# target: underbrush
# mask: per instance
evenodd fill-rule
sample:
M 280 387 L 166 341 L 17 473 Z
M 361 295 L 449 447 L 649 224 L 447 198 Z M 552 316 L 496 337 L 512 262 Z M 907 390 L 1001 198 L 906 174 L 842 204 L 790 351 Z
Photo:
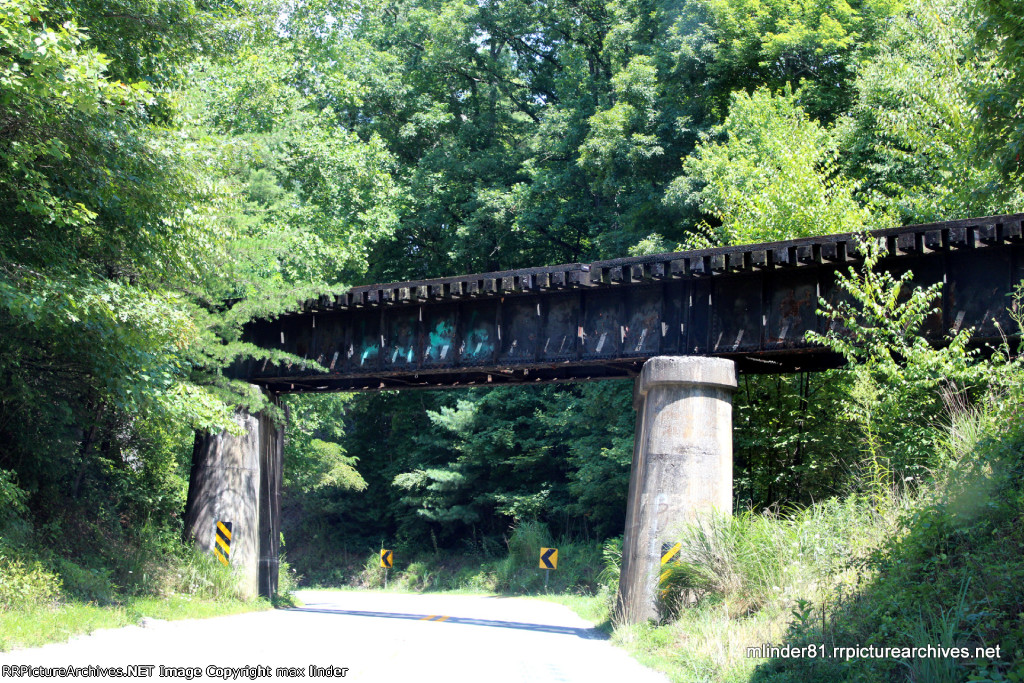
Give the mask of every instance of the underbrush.
M 143 527 L 138 534 L 122 537 L 103 553 L 71 553 L 67 547 L 44 542 L 44 534 L 35 531 L 20 517 L 6 519 L 0 538 L 0 650 L 44 644 L 95 630 L 136 623 L 143 617 L 174 619 L 220 615 L 270 607 L 265 601 L 247 601 L 240 599 L 239 574 L 210 556 L 182 544 L 176 534 Z M 286 580 L 283 589 L 295 588 Z M 10 498 L 10 481 L 5 491 Z
M 457 591 L 484 592 L 520 595 L 543 593 L 591 596 L 609 592 L 603 577 L 602 547 L 599 542 L 565 538 L 553 539 L 544 523 L 525 520 L 514 527 L 508 537 L 503 550 L 492 544 L 463 553 L 411 551 L 401 546 L 394 548 L 394 566 L 387 571 L 380 567 L 379 551 L 368 552 L 360 561 L 338 562 L 307 584 L 319 587 L 339 587 L 384 588 L 386 575 L 388 588 L 415 591 Z M 539 569 L 540 550 L 543 546 L 558 548 L 557 568 L 552 570 Z
M 821 617 L 820 606 L 834 606 L 857 591 L 872 553 L 896 527 L 901 501 L 886 509 L 875 508 L 864 497 L 852 496 L 844 500 L 832 499 L 801 510 L 745 512 L 730 516 L 708 516 L 679 531 L 681 550 L 662 573 L 659 585 L 661 621 L 633 625 L 616 624 L 612 639 L 646 664 L 667 672 L 674 681 L 748 681 L 762 661 L 747 656 L 747 648 L 767 643 L 779 644 L 797 623 L 804 626 Z
M 662 622 L 616 627 L 613 639 L 645 662 L 666 671 L 674 681 L 805 683 L 809 681 L 950 682 L 977 681 L 1024 681 L 1024 431 L 1018 420 L 1019 394 L 953 412 L 943 430 L 944 444 L 926 482 L 911 490 L 865 486 L 868 493 L 824 501 L 800 510 L 773 510 L 704 518 L 680 531 L 681 551 L 659 581 Z M 950 657 L 912 649 L 964 647 L 963 657 Z M 899 648 L 880 655 L 846 648 Z
M 147 596 L 165 597 L 182 594 L 206 599 L 235 598 L 239 592 L 239 576 L 230 568 L 224 566 L 211 556 L 180 544 L 158 549 L 136 549 L 130 560 L 131 569 L 124 572 L 125 579 L 118 580 L 115 569 L 97 566 L 97 558 L 74 560 L 49 552 L 41 552 L 29 546 L 9 546 L 0 539 L 0 611 L 40 606 L 72 600 L 104 606 L 119 603 L 130 597 Z

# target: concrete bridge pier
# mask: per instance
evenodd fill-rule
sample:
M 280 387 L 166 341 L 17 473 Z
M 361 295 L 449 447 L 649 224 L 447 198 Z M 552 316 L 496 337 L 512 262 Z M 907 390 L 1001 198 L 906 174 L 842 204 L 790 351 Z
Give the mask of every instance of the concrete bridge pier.
M 657 591 L 663 545 L 674 546 L 679 528 L 702 512 L 713 510 L 730 513 L 732 506 L 732 394 L 737 386 L 735 363 L 725 359 L 689 356 L 685 357 L 653 357 L 645 363 L 634 387 L 634 406 L 637 416 L 616 616 L 622 623 L 636 623 L 658 618 Z
M 239 591 L 242 597 L 252 598 L 258 595 L 269 598 L 276 595 L 278 583 L 278 559 L 280 532 L 280 508 L 284 429 L 264 413 L 253 415 L 240 410 L 234 418 L 244 431 L 242 435 L 197 433 L 194 447 L 188 494 L 184 518 L 186 540 L 191 540 L 202 552 L 213 553 L 217 542 L 217 521 L 229 522 L 231 536 L 228 560 L 241 574 Z

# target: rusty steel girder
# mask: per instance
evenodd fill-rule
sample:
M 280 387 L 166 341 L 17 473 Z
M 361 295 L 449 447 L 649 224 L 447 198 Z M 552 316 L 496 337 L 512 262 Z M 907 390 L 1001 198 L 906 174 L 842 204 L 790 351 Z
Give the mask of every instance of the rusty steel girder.
M 835 301 L 844 295 L 836 285 L 836 274 L 860 263 L 854 234 L 823 237 L 426 280 L 356 287 L 336 296 L 306 301 L 300 310 L 272 319 L 251 322 L 243 338 L 260 346 L 285 350 L 308 362 L 276 364 L 252 360 L 236 364 L 230 373 L 276 392 L 377 390 L 601 379 L 635 376 L 646 359 L 660 355 L 703 355 L 733 358 L 744 372 L 791 372 L 840 366 L 842 358 L 805 340 L 806 331 L 826 332 L 827 323 L 818 312 L 818 300 Z M 1008 310 L 1014 285 L 1024 279 L 1023 213 L 883 230 L 870 233 L 885 244 L 888 253 L 879 266 L 898 276 L 912 270 L 914 285 L 942 284 L 941 311 L 928 318 L 925 333 L 938 344 L 952 331 L 971 327 L 975 345 L 997 342 L 1013 334 Z M 327 371 L 316 370 L 308 361 L 314 361 Z

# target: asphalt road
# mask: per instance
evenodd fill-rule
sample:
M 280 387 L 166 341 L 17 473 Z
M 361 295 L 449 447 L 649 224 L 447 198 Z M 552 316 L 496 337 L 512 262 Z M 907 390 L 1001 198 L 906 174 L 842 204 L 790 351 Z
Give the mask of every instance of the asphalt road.
M 144 626 L 101 631 L 64 643 L 0 654 L 0 680 L 13 679 L 18 672 L 7 665 L 60 667 L 152 665 L 154 679 L 163 671 L 165 680 L 251 680 L 254 675 L 279 679 L 342 678 L 355 681 L 504 682 L 594 682 L 665 683 L 666 678 L 640 665 L 566 607 L 540 600 L 462 595 L 413 595 L 378 592 L 301 591 L 304 607 L 202 620 L 148 623 Z M 93 680 L 114 680 L 91 670 Z M 324 676 L 315 676 L 311 666 L 323 667 Z M 265 670 L 239 668 L 270 667 Z

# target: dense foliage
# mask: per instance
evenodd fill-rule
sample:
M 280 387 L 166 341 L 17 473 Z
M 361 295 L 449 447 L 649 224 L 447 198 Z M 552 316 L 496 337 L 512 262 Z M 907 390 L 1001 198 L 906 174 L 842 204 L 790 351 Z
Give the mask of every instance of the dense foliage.
M 1012 83 L 1011 71 L 999 70 L 992 36 L 976 34 L 973 17 L 986 9 L 942 0 L 843 4 L 701 0 L 682 2 L 547 3 L 364 3 L 351 23 L 319 35 L 316 47 L 360 64 L 342 70 L 361 84 L 362 99 L 329 104 L 366 140 L 376 135 L 395 154 L 396 184 L 403 189 L 395 232 L 372 247 L 366 280 L 386 280 L 651 252 L 683 244 L 740 243 L 1014 210 L 1021 206 L 1021 186 L 1014 170 L 992 167 L 980 151 L 1009 133 L 994 133 L 976 105 L 981 88 Z M 419 398 L 354 396 L 345 413 L 348 428 L 338 442 L 359 461 L 369 489 L 328 505 L 330 517 L 310 518 L 316 505 L 305 499 L 301 518 L 338 542 L 374 544 L 387 537 L 424 548 L 502 531 L 519 519 L 543 519 L 559 532 L 615 533 L 632 440 L 628 387 L 582 386 L 428 394 Z M 852 387 L 869 386 L 848 372 L 788 377 L 744 377 L 736 399 L 736 494 L 740 507 L 808 501 L 859 487 L 865 445 L 848 436 L 859 420 Z M 891 408 L 878 407 L 893 431 L 883 438 L 899 441 L 936 416 L 935 383 L 921 390 L 920 420 L 905 426 Z M 922 442 L 919 455 L 893 465 L 888 478 L 919 476 L 929 465 Z M 865 371 L 895 381 L 917 371 L 873 368 Z M 310 4 L 304 22 L 334 9 Z M 884 402 L 894 396 L 882 382 L 871 396 Z M 996 22 L 1010 42 L 1013 22 Z
M 614 257 L 706 243 L 739 243 L 1020 210 L 1024 19 L 1010 0 L 501 0 L 305 0 L 54 1 L 0 0 L 0 573 L 20 576 L 43 603 L 61 592 L 98 600 L 169 587 L 139 580 L 139 562 L 166 567 L 176 545 L 193 431 L 231 428 L 234 407 L 264 408 L 263 396 L 223 376 L 239 357 L 276 358 L 277 353 L 240 343 L 240 327 L 255 316 L 274 316 L 300 297 L 353 284 Z M 459 549 L 487 554 L 511 543 L 510 525 L 540 522 L 552 533 L 599 541 L 620 533 L 634 430 L 628 382 L 582 385 L 289 399 L 285 532 L 289 555 L 312 579 L 345 580 L 334 568 L 387 540 L 410 552 Z M 928 308 L 934 291 L 910 295 L 902 284 L 880 276 L 850 283 L 866 310 L 885 313 L 851 338 L 826 340 L 855 364 L 851 370 L 810 375 L 742 378 L 736 401 L 736 507 L 758 510 L 854 492 L 881 502 L 896 481 L 917 487 L 935 469 L 941 444 L 930 424 L 945 415 L 941 392 L 956 384 L 967 406 L 981 399 L 994 381 L 957 338 L 942 355 L 929 354 L 907 323 Z M 153 557 L 136 554 L 144 539 L 158 538 Z M 855 332 L 865 318 L 837 311 Z

